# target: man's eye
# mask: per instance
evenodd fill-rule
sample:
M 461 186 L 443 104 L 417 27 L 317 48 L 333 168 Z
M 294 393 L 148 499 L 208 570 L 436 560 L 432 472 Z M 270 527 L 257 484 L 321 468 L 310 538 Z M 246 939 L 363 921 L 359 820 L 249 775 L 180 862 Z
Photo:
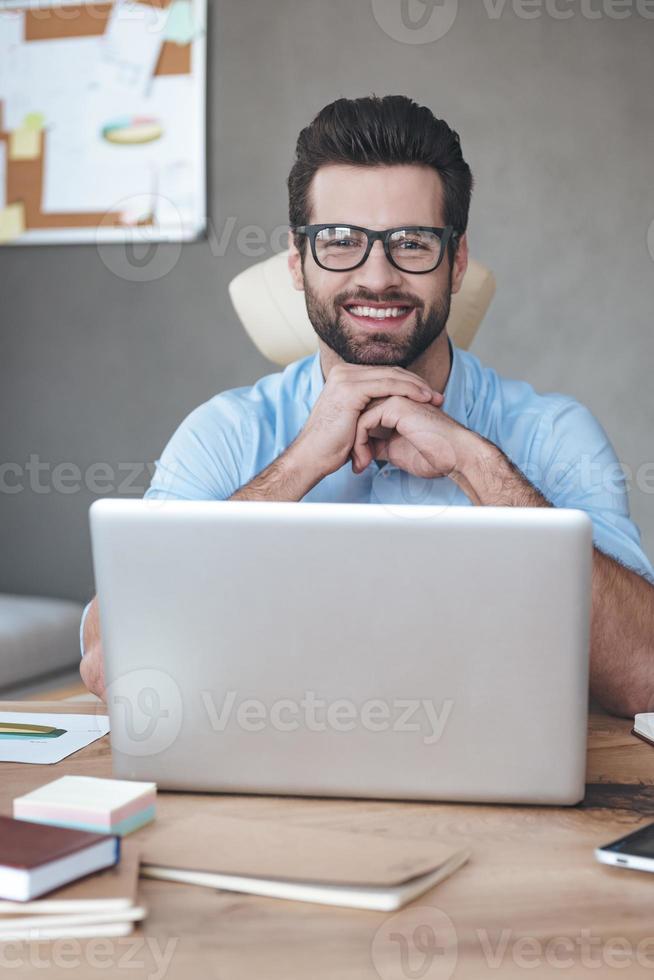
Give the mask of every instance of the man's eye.
M 405 240 L 398 243 L 396 247 L 398 247 L 403 250 L 421 250 L 425 248 L 424 244 L 422 242 L 409 240 Z
M 326 244 L 330 247 L 344 248 L 351 247 L 356 247 L 358 243 L 350 239 L 339 239 L 337 240 L 332 240 Z

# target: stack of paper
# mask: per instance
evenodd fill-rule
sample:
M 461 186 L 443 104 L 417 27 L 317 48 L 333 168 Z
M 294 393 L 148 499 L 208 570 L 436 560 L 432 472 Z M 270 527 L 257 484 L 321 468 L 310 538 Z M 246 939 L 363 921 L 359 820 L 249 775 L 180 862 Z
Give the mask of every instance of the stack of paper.
M 201 814 L 170 823 L 164 822 L 147 832 L 142 844 L 142 876 L 270 897 L 373 910 L 392 911 L 423 894 L 462 866 L 470 853 L 440 842 L 382 837 L 374 834 L 346 832 L 286 824 L 279 821 L 251 820 L 215 815 L 209 821 Z
M 123 844 L 120 864 L 108 870 L 91 875 L 36 900 L 23 902 L 0 901 L 0 943 L 24 939 L 34 941 L 67 937 L 82 938 L 101 936 L 126 936 L 132 931 L 134 922 L 145 918 L 146 910 L 136 904 L 139 862 L 138 852 L 133 845 Z
M 153 820 L 155 815 L 156 784 L 151 782 L 140 782 L 67 775 L 14 800 L 13 812 L 15 818 L 83 830 L 122 836 L 130 833 Z

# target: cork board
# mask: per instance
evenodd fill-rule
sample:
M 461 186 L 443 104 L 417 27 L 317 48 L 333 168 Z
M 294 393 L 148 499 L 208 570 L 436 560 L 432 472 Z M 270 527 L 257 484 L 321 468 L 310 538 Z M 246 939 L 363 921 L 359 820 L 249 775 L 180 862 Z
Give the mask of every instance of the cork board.
M 205 170 L 206 0 L 106 0 L 80 3 L 19 0 L 0 0 L 0 244 L 9 245 L 50 242 L 187 240 L 199 237 L 206 227 Z

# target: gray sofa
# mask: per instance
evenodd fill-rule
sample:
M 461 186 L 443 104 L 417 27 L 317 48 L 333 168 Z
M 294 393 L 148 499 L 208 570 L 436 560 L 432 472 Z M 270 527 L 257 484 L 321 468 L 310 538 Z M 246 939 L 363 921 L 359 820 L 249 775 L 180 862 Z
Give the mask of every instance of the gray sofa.
M 79 664 L 79 626 L 83 607 L 75 602 L 58 599 L 0 594 L 0 690 L 31 683 L 43 677 L 67 670 Z

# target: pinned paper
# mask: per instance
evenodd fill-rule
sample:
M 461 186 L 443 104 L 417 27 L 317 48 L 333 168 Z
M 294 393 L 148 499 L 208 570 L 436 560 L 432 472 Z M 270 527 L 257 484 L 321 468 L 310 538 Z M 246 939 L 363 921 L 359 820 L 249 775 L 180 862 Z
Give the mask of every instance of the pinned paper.
M 39 157 L 41 146 L 41 130 L 24 125 L 10 132 L 9 149 L 9 159 L 13 161 L 29 160 L 33 160 Z
M 98 68 L 97 82 L 100 87 L 108 87 L 133 95 L 145 95 L 151 82 L 164 38 L 164 30 L 168 12 L 149 4 L 135 3 L 130 0 L 117 0 L 113 7 L 103 39 L 102 58 Z
M 20 236 L 25 230 L 25 219 L 24 204 L 21 202 L 17 202 L 3 208 L 0 212 L 0 243 L 4 244 Z
M 182 45 L 189 44 L 197 34 L 193 16 L 192 0 L 174 0 L 170 6 L 165 28 L 164 40 Z

